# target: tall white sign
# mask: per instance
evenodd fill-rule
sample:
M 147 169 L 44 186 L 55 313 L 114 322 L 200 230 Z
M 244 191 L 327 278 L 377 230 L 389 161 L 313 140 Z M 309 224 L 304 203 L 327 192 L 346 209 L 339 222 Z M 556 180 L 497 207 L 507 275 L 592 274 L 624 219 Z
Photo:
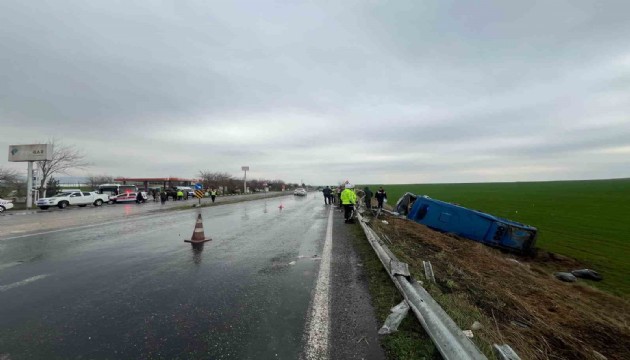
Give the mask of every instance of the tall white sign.
M 31 144 L 29 145 L 10 145 L 9 148 L 8 162 L 18 162 L 35 161 L 52 160 L 53 152 L 53 144 Z

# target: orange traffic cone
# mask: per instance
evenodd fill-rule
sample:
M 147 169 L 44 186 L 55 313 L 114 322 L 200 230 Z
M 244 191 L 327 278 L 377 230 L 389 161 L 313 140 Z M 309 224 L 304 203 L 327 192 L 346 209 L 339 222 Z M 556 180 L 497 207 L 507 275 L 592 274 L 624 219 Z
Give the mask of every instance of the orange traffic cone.
M 201 214 L 198 214 L 198 216 L 193 234 L 192 235 L 191 240 L 185 240 L 185 242 L 188 242 L 194 245 L 198 244 L 202 244 L 213 239 L 209 238 L 205 238 L 202 219 Z

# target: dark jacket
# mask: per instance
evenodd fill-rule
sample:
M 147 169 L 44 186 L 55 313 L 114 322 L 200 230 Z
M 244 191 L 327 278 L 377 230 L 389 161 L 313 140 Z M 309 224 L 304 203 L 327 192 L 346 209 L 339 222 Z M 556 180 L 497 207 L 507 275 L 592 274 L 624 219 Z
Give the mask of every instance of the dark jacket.
M 368 187 L 365 187 L 364 190 L 365 198 L 367 199 L 371 199 L 373 197 L 373 193 L 371 191 Z

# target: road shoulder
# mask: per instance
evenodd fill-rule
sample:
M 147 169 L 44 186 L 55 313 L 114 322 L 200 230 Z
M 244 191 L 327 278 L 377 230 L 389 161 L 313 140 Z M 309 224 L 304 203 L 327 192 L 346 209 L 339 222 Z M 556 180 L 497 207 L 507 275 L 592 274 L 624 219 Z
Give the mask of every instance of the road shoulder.
M 367 279 L 363 270 L 363 265 L 353 246 L 353 240 L 358 234 L 353 230 L 357 225 L 344 224 L 343 214 L 334 208 L 333 221 L 333 241 L 331 267 L 331 308 L 330 312 L 331 320 L 331 342 L 330 359 L 385 359 L 384 353 L 380 345 L 377 332 L 380 326 L 377 322 L 368 287 Z

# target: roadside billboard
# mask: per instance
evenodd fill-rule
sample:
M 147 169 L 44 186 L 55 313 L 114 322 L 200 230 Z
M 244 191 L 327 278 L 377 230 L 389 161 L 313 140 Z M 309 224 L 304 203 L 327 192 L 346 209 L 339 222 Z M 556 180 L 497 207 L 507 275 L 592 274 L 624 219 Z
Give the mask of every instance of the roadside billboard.
M 8 162 L 18 162 L 35 161 L 52 160 L 53 152 L 53 144 L 31 144 L 29 145 L 10 145 L 9 148 Z

